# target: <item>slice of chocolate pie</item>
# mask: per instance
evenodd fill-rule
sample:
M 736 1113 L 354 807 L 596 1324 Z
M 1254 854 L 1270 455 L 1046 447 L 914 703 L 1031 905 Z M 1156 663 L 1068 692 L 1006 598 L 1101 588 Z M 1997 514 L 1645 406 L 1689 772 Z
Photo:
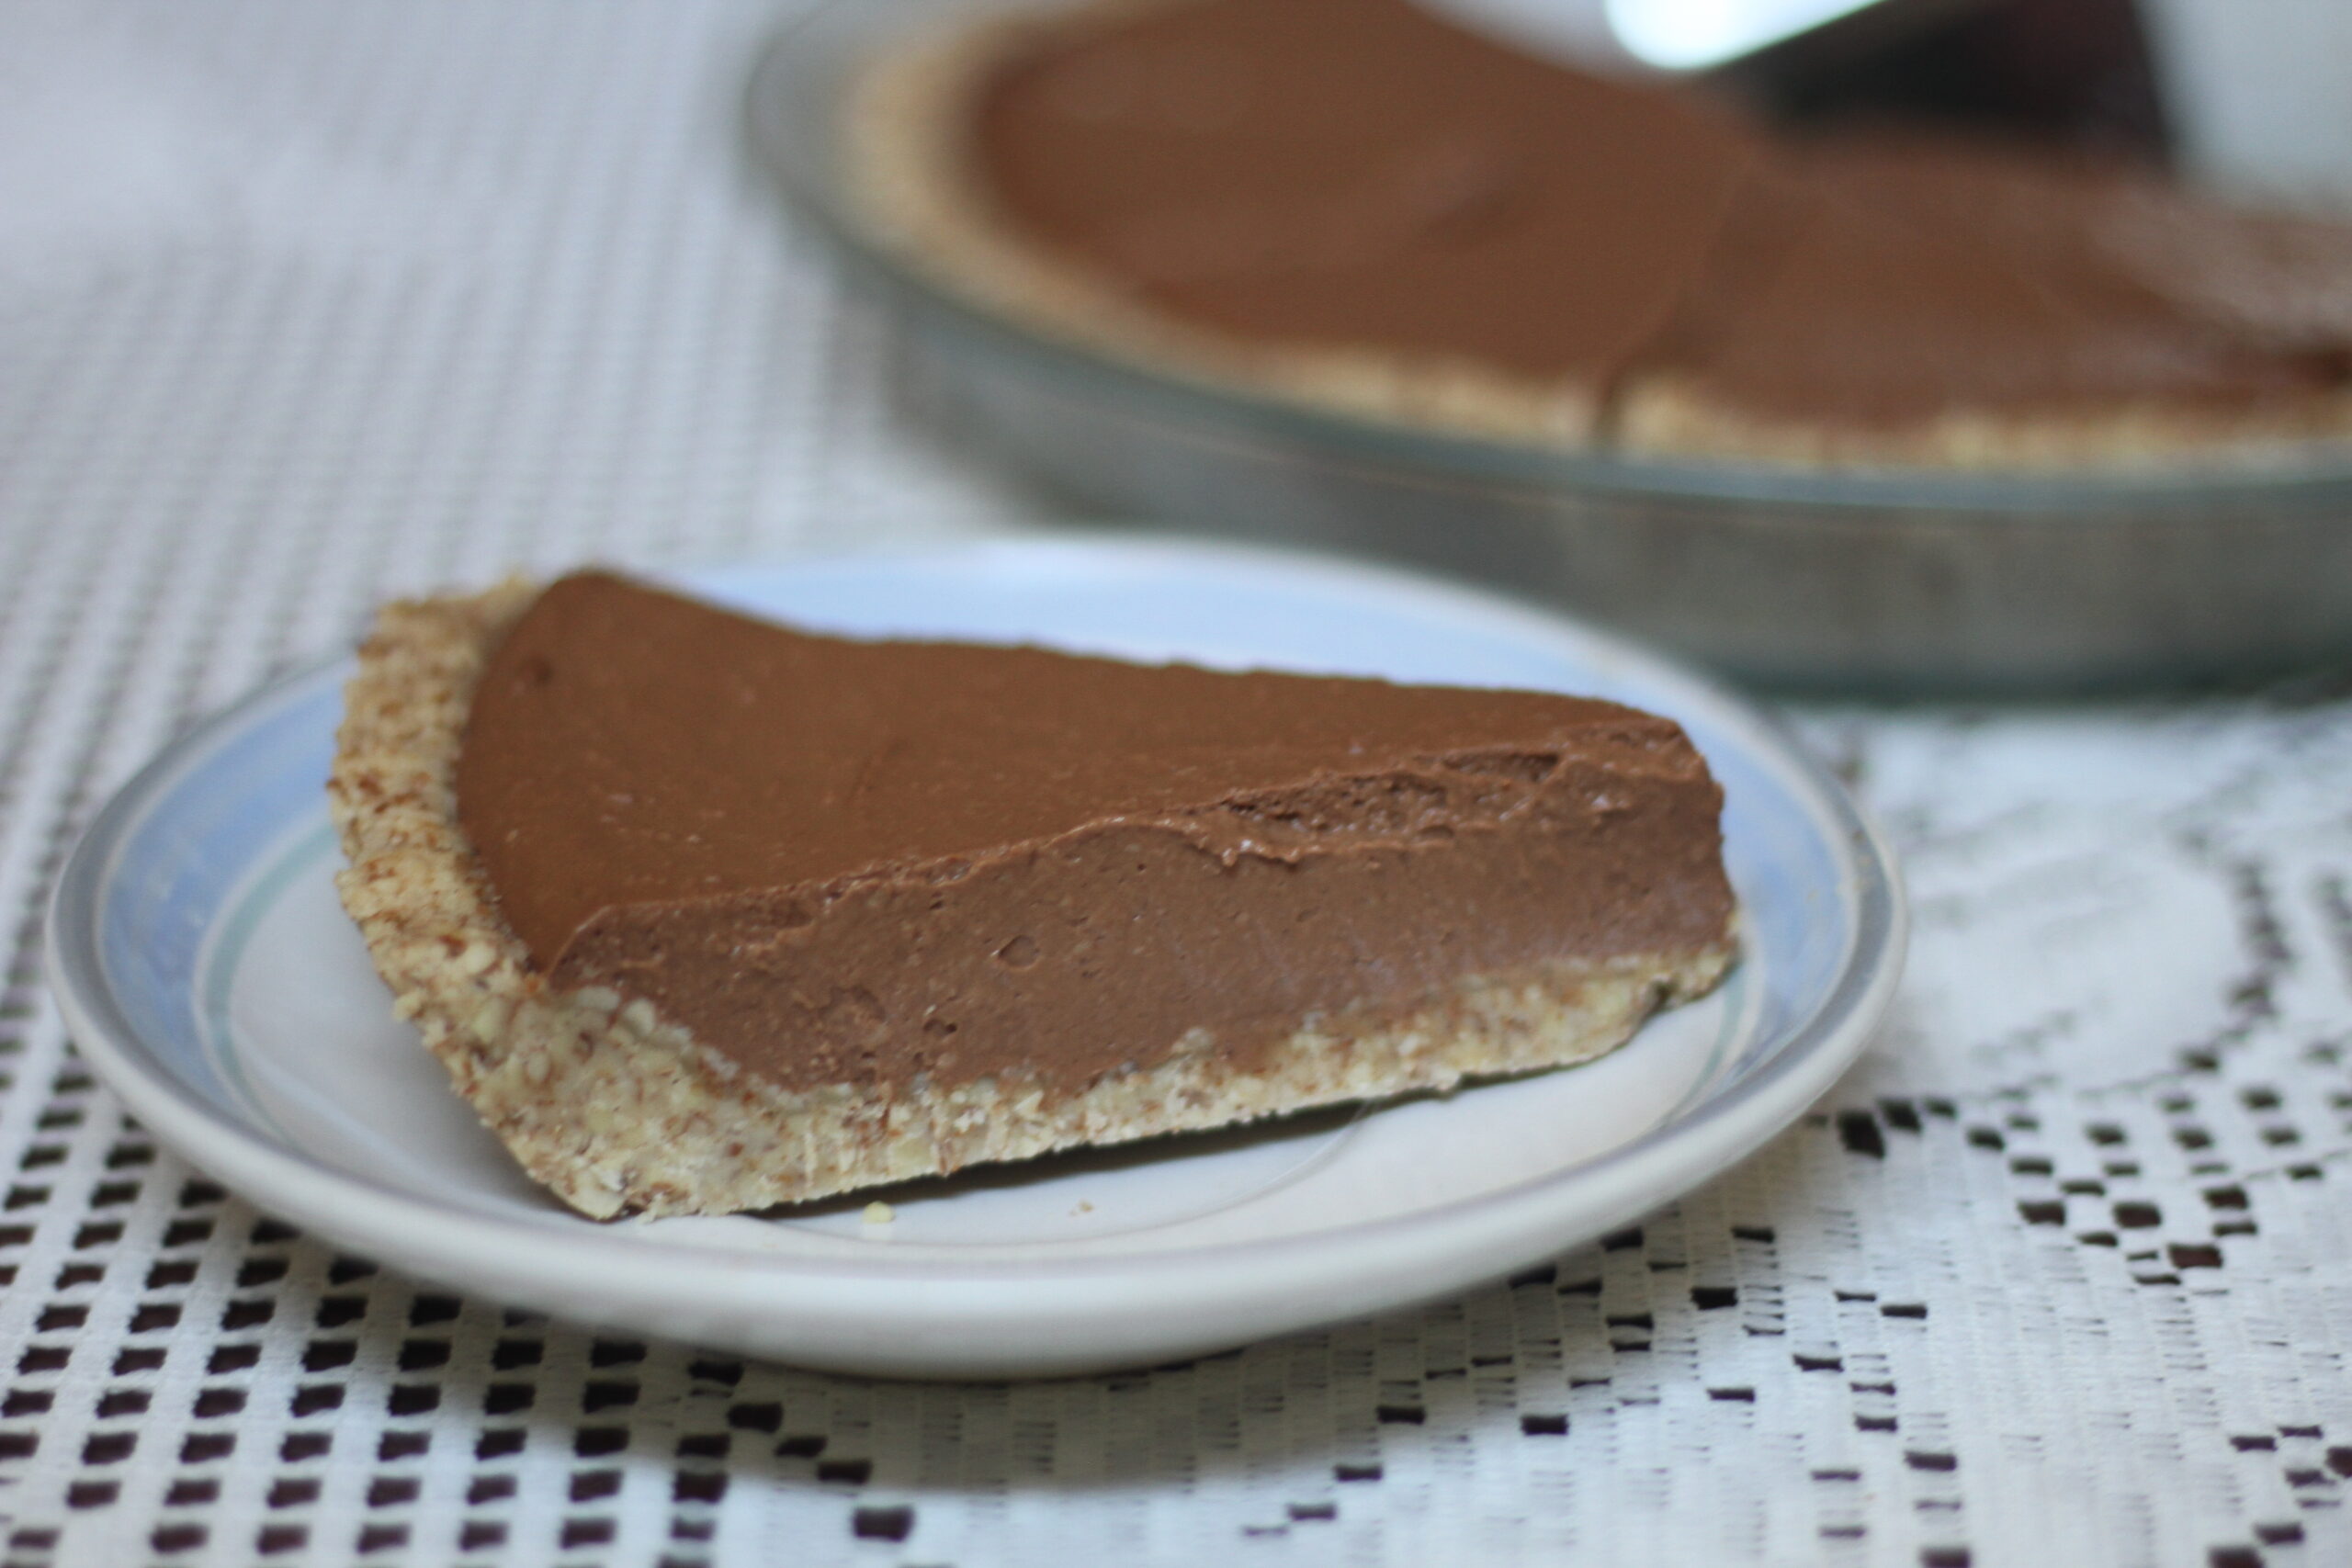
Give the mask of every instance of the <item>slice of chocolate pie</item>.
M 585 1214 L 729 1213 L 1030 1156 L 1583 1061 L 1621 1043 L 1656 1006 L 1711 988 L 1733 956 L 1733 903 L 1720 862 L 1719 788 L 1674 723 L 1613 705 L 1541 694 L 1125 663 L 1020 648 L 807 636 L 603 573 L 388 607 L 360 657 L 329 791 L 349 863 L 339 886 L 381 973 L 468 1100 L 532 1175 Z

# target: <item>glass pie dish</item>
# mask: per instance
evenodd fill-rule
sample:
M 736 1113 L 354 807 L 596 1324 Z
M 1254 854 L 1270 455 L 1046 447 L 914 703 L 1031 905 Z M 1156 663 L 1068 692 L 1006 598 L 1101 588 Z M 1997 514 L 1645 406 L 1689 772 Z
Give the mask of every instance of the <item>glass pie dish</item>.
M 2352 658 L 2352 448 L 2322 443 L 2225 466 L 2025 472 L 1827 468 L 1618 456 L 1383 422 L 1112 351 L 1000 311 L 931 258 L 901 247 L 870 222 L 842 143 L 848 97 L 871 61 L 922 31 L 1036 5 L 1037 0 L 825 0 L 775 35 L 749 85 L 751 148 L 802 223 L 818 233 L 897 321 L 914 404 L 1076 509 L 1234 536 L 1383 557 L 1497 586 L 1671 646 L 1739 678 L 1785 688 L 1891 694 L 2063 692 L 2252 678 Z

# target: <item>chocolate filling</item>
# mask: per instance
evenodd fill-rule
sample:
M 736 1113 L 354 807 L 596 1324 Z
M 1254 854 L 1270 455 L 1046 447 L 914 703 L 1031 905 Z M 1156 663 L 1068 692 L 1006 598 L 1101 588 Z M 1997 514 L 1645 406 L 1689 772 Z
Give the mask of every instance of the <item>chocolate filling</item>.
M 552 985 L 610 987 L 786 1089 L 1021 1075 L 1058 1091 L 1199 1047 L 1246 1064 L 1308 1020 L 1424 1003 L 1465 976 L 1535 977 L 1560 964 L 1722 948 L 1732 906 L 1719 862 L 1719 790 L 1676 725 L 1611 704 L 1539 694 L 1131 664 L 1024 648 L 853 640 L 801 634 L 597 573 L 555 582 L 503 639 L 477 688 L 457 769 L 457 811 L 505 918 Z
M 1105 9 L 1051 30 L 997 66 L 972 107 L 972 174 L 1015 229 L 1156 310 L 1249 341 L 1391 351 L 1612 392 L 1632 377 L 1659 371 L 1754 415 L 1871 425 L 1903 423 L 1954 409 L 2067 411 L 2148 402 L 2235 409 L 2305 400 L 2352 383 L 2352 230 L 2320 222 L 2249 217 L 2188 199 L 2145 174 L 1917 137 L 1857 132 L 1814 143 L 1782 139 L 1699 92 L 1675 85 L 1608 81 L 1515 51 L 1403 0 L 1169 0 Z

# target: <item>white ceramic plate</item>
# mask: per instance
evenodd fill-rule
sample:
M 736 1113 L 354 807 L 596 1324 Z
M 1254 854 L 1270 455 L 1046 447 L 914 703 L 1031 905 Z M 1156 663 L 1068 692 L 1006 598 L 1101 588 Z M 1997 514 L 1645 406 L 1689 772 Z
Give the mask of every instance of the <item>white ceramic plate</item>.
M 345 663 L 263 691 L 173 745 L 103 811 L 65 868 L 51 909 L 50 970 L 73 1032 L 100 1072 L 155 1134 L 256 1202 L 329 1239 L 433 1279 L 579 1319 L 825 1367 L 888 1375 L 981 1376 L 1069 1372 L 1170 1359 L 1452 1293 L 1599 1235 L 1731 1165 L 1805 1109 L 1859 1051 L 1894 987 L 1905 921 L 1885 852 L 1840 790 L 1758 715 L 1724 691 L 1600 633 L 1411 578 L 1275 555 L 1185 544 L 1029 540 L 919 556 L 682 572 L 674 580 L 720 601 L 831 630 L 1034 641 L 1130 656 L 1607 694 L 1674 716 L 1687 727 L 1726 787 L 1726 857 L 1747 916 L 1747 958 L 1715 997 L 1657 1018 L 1624 1050 L 1595 1065 L 1385 1108 L 974 1173 L 890 1193 L 896 1222 L 866 1224 L 860 1199 L 775 1216 L 600 1224 L 571 1215 L 520 1176 L 390 1007 L 330 884 L 338 858 L 322 797 Z

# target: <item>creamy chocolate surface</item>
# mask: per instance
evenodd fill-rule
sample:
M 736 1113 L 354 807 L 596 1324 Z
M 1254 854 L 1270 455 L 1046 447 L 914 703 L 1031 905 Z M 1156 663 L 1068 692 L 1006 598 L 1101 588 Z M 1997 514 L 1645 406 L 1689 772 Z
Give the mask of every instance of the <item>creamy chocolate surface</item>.
M 1664 327 L 1701 273 L 1759 138 L 1728 110 L 1679 93 L 1569 73 L 1394 0 L 1182 0 L 1111 11 L 1005 62 L 975 106 L 976 169 L 1018 226 L 1175 314 L 1237 333 L 1339 344 L 1370 343 L 1481 359 L 1527 374 L 1612 373 Z
M 1719 792 L 1676 725 L 1617 705 L 1548 694 L 1137 665 L 1019 648 L 813 637 L 593 572 L 551 584 L 496 649 L 474 697 L 457 770 L 458 814 L 506 920 L 556 986 L 611 986 L 787 1088 L 1028 1074 L 1058 1089 L 1202 1044 L 1243 1059 L 1314 1015 L 1421 1002 L 1464 976 L 1532 974 L 1551 964 L 1722 946 L 1732 907 L 1719 862 Z
M 973 100 L 970 171 L 1015 231 L 1150 306 L 1195 324 L 1255 341 L 1384 349 L 1615 390 L 1630 377 L 1663 372 L 1751 413 L 1875 425 L 1962 409 L 2080 411 L 2149 402 L 2243 409 L 2340 392 L 2352 372 L 2352 230 L 2322 222 L 2245 216 L 2184 197 L 2145 175 L 1915 136 L 1858 134 L 1799 143 L 1683 86 L 1610 82 L 1512 51 L 1406 0 L 1160 0 L 1106 7 L 1045 33 L 1001 62 Z

